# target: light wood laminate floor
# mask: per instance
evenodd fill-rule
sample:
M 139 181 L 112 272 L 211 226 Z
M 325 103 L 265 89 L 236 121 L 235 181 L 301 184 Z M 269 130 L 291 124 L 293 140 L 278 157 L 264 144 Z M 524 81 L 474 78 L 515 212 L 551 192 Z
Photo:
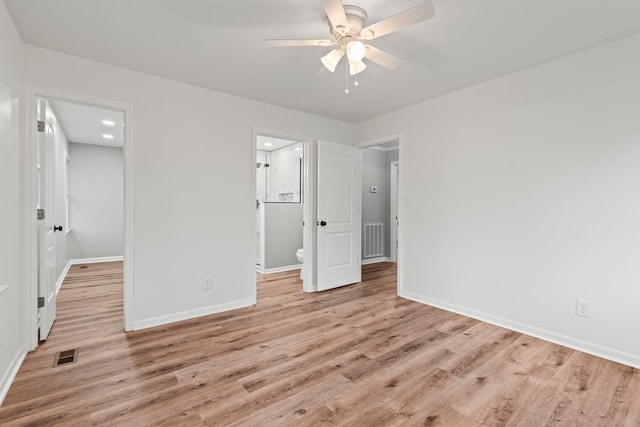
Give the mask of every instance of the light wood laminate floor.
M 58 297 L 58 316 L 48 340 L 27 357 L 0 411 L 0 425 L 88 426 L 92 425 L 169 426 L 237 425 L 242 426 L 390 426 L 394 425 L 471 426 L 479 425 L 500 426 L 640 426 L 640 371 L 492 325 L 396 297 L 395 264 L 383 263 L 364 266 L 361 284 L 315 294 L 303 294 L 297 271 L 258 276 L 258 305 L 253 307 L 125 334 L 122 330 L 122 263 L 106 263 L 72 267 Z M 56 352 L 77 348 L 78 362 L 52 368 Z

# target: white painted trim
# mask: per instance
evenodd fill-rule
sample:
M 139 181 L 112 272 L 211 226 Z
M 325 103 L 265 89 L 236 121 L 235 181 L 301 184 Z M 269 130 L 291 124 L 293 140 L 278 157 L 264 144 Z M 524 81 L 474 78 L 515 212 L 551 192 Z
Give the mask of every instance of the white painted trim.
M 38 309 L 36 303 L 38 285 L 37 280 L 38 267 L 37 238 L 37 223 L 34 211 L 37 201 L 36 172 L 36 149 L 35 145 L 36 133 L 35 120 L 37 120 L 36 113 L 36 96 L 35 89 L 26 85 L 23 88 L 23 108 L 20 120 L 23 129 L 20 147 L 20 156 L 21 176 L 20 185 L 21 197 L 20 230 L 20 280 L 23 285 L 22 289 L 21 308 L 21 322 L 23 326 L 22 335 L 24 348 L 28 351 L 34 350 L 38 344 Z
M 399 209 L 399 161 L 392 161 L 390 164 L 390 179 L 389 183 L 390 199 L 390 214 L 389 218 L 390 236 L 390 260 L 393 262 L 397 262 L 398 256 L 396 243 L 398 240 L 398 229 L 397 225 L 398 223 L 394 216 L 399 219 L 400 218 L 398 213 Z
M 388 257 L 377 257 L 373 258 L 370 258 L 361 260 L 361 265 L 365 265 L 377 263 L 386 262 L 391 262 L 391 259 Z
M 398 149 L 398 147 L 389 147 L 375 146 L 371 146 L 369 147 L 361 147 L 363 148 L 367 148 L 378 151 L 384 152 L 393 151 Z
M 0 381 L 0 404 L 1 406 L 26 356 L 27 352 L 22 346 L 15 354 L 13 359 L 9 365 L 9 367 Z
M 547 341 L 595 356 L 640 369 L 640 356 L 622 352 L 612 349 L 539 328 L 482 312 L 430 298 L 426 298 L 420 295 L 411 292 L 401 291 L 398 296 L 427 305 L 466 316 L 491 324 Z
M 305 186 L 303 222 L 304 220 L 303 238 L 304 260 L 302 269 L 303 287 L 303 292 L 317 292 L 317 259 L 316 255 L 317 227 L 317 141 L 312 141 L 305 145 L 304 180 Z
M 0 285 L 0 294 L 1 294 L 6 290 L 7 290 L 9 286 L 7 285 Z
M 397 134 L 373 139 L 359 142 L 352 144 L 355 146 L 362 148 L 367 148 L 382 145 L 393 142 L 398 141 L 399 145 L 398 148 L 394 148 L 394 150 L 400 148 L 401 138 L 402 140 L 402 134 Z
M 73 265 L 82 264 L 89 264 L 96 263 L 111 262 L 124 261 L 124 256 L 111 256 L 109 257 L 98 257 L 94 258 L 76 259 L 69 260 L 69 264 Z
M 286 266 L 275 268 L 268 269 L 264 269 L 259 273 L 264 274 L 270 274 L 288 271 L 301 269 L 303 265 L 301 264 L 298 264 L 294 265 Z
M 72 264 L 71 260 L 69 261 L 68 261 L 63 270 L 59 276 L 57 280 L 55 291 L 56 296 L 57 296 L 69 270 Z
M 21 225 L 21 253 L 22 257 L 21 268 L 21 281 L 25 286 L 23 305 L 24 334 L 26 347 L 29 351 L 35 349 L 38 343 L 37 320 L 37 306 L 29 302 L 35 301 L 37 294 L 37 240 L 35 215 L 33 211 L 37 189 L 35 183 L 35 148 L 34 144 L 36 132 L 35 125 L 36 97 L 55 99 L 123 111 L 125 118 L 125 142 L 123 150 L 124 160 L 124 260 L 123 313 L 124 327 L 126 331 L 133 330 L 135 298 L 134 285 L 134 206 L 133 109 L 133 104 L 113 100 L 34 85 L 25 84 L 23 94 L 24 99 L 20 125 L 24 129 L 21 147 L 21 182 L 22 202 Z
M 251 299 L 245 299 L 207 307 L 199 308 L 146 319 L 138 320 L 134 322 L 134 330 L 139 330 L 181 321 L 209 315 L 231 310 L 248 307 L 255 305 L 255 300 Z

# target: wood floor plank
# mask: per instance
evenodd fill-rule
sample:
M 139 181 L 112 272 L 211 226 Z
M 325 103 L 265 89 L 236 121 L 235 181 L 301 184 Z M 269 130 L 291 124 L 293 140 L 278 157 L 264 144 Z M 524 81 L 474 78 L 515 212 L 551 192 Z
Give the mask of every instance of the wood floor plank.
M 0 426 L 215 426 L 219 425 L 320 426 L 449 426 L 500 425 L 640 426 L 640 374 L 638 370 L 462 316 L 400 298 L 396 294 L 396 267 L 389 262 L 363 266 L 363 283 L 319 293 L 303 293 L 298 271 L 258 276 L 258 301 L 256 306 L 129 333 L 122 332 L 122 262 L 71 267 L 58 298 L 58 316 L 48 340 L 27 356 L 0 410 Z M 72 364 L 52 368 L 56 352 L 77 348 L 78 360 Z

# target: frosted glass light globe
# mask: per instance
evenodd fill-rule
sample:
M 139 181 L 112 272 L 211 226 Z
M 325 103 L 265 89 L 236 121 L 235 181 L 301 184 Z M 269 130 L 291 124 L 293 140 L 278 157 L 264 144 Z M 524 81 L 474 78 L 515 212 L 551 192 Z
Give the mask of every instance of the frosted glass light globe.
M 363 43 L 359 41 L 352 41 L 347 44 L 347 56 L 350 61 L 357 62 L 362 60 L 365 55 L 365 47 Z

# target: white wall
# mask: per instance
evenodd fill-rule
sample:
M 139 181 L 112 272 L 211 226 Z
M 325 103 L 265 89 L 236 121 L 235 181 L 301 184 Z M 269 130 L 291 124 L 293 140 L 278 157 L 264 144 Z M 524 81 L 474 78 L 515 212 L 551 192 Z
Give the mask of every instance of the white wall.
M 253 152 L 252 127 L 347 143 L 356 140 L 356 130 L 352 125 L 122 69 L 30 46 L 25 46 L 25 81 L 32 84 L 125 102 L 133 105 L 135 212 L 134 324 L 138 328 L 252 303 L 254 298 L 252 283 L 255 279 L 254 237 L 250 226 L 255 219 L 255 202 L 252 181 L 256 162 Z M 212 276 L 213 289 L 205 292 L 200 285 L 203 276 Z
M 363 140 L 401 133 L 400 174 L 403 187 L 401 210 L 402 295 L 490 321 L 640 367 L 640 285 L 640 191 L 640 41 L 640 34 L 472 87 L 360 124 Z M 591 300 L 593 312 L 591 319 L 575 317 L 576 298 Z
M 0 186 L 0 224 L 2 224 L 2 238 L 0 238 L 0 404 L 3 399 L 25 353 L 20 328 L 20 310 L 24 297 L 23 290 L 19 288 L 19 260 L 18 256 L 20 244 L 19 234 L 20 226 L 19 214 L 21 202 L 20 195 L 19 116 L 22 66 L 23 60 L 20 38 L 7 12 L 4 2 L 0 2 Z
M 70 160 L 69 178 L 70 182 L 70 223 L 72 230 L 69 235 L 70 259 L 79 259 L 122 256 L 124 249 L 124 168 L 122 148 L 102 146 L 80 143 L 71 143 L 69 148 Z
M 266 173 L 266 195 L 265 202 L 282 202 L 303 203 L 302 184 L 302 153 L 303 143 L 296 143 L 268 152 L 266 157 L 266 161 L 269 165 L 268 169 L 264 167 L 260 170 Z
M 264 259 L 262 265 L 265 270 L 294 266 L 300 264 L 296 256 L 296 251 L 303 247 L 303 204 L 299 203 L 264 203 L 265 227 L 264 233 L 265 243 L 265 248 Z

